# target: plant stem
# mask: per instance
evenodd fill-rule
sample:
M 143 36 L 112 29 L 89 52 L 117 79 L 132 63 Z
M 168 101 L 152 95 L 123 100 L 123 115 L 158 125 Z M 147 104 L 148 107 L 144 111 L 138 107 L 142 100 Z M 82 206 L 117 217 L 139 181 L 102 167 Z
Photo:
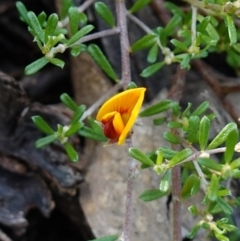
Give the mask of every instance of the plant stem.
M 179 200 L 180 193 L 181 187 L 181 167 L 179 166 L 175 166 L 172 170 L 172 186 L 173 204 L 173 241 L 180 241 L 182 240 L 181 227 L 181 204 Z
M 126 13 L 125 0 L 116 0 L 117 23 L 117 25 L 120 29 L 120 40 L 121 54 L 122 74 L 122 78 L 124 82 L 124 89 L 126 89 L 128 85 L 131 81 L 130 59 L 129 54 L 129 44 L 128 33 L 127 24 Z
M 78 42 L 74 43 L 74 45 L 79 45 L 81 43 L 88 42 L 88 41 L 104 37 L 118 34 L 120 33 L 120 30 L 117 26 L 116 28 L 104 30 L 96 33 L 90 34 L 81 38 Z

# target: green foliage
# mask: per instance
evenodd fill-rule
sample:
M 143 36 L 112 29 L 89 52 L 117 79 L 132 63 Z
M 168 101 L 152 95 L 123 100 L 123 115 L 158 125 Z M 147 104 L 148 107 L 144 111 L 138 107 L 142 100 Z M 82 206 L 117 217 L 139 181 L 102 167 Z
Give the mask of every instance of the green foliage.
M 118 235 L 110 235 L 112 236 L 107 236 L 95 239 L 91 240 L 88 241 L 114 241 L 118 239 Z
M 95 9 L 99 16 L 104 20 L 106 24 L 110 26 L 111 28 L 115 27 L 115 20 L 113 15 L 111 11 L 108 7 L 107 5 L 102 2 L 98 2 L 96 3 L 95 4 Z

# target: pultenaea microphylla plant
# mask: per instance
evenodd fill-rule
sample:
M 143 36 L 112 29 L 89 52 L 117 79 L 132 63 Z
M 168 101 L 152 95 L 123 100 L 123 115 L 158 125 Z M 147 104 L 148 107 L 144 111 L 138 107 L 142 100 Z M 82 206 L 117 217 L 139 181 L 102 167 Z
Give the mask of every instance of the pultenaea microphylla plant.
M 136 0 L 132 6 L 126 11 L 125 1 L 116 1 L 117 20 L 107 5 L 99 1 L 94 4 L 96 12 L 110 28 L 104 31 L 92 33 L 94 26 L 88 23 L 87 17 L 83 12 L 94 0 L 87 0 L 85 5 L 76 8 L 71 1 L 63 1 L 62 9 L 60 18 L 56 13 L 51 14 L 48 18 L 44 12 L 37 16 L 26 8 L 20 1 L 16 5 L 22 20 L 27 24 L 29 31 L 42 52 L 43 57 L 28 65 L 25 70 L 25 74 L 33 74 L 49 63 L 64 68 L 64 62 L 54 56 L 68 50 L 75 57 L 84 52 L 88 52 L 107 76 L 116 82 L 127 81 L 130 75 L 130 65 L 128 49 L 127 45 L 122 46 L 122 78 L 118 77 L 107 58 L 96 44 L 85 45 L 87 41 L 111 35 L 119 35 L 121 45 L 128 42 L 126 28 L 126 17 L 137 25 L 147 34 L 131 45 L 130 51 L 133 52 L 149 49 L 146 59 L 150 65 L 142 71 L 141 76 L 146 77 L 151 76 L 165 66 L 174 63 L 179 63 L 182 68 L 190 69 L 192 60 L 206 57 L 212 53 L 222 52 L 226 54 L 226 61 L 234 70 L 240 66 L 240 33 L 234 21 L 239 15 L 239 1 L 213 0 L 209 1 L 185 0 L 191 6 L 188 11 L 168 2 L 164 5 L 172 14 L 171 18 L 165 25 L 151 29 L 133 14 L 149 4 L 149 0 Z M 207 230 L 209 234 L 222 241 L 234 241 L 239 240 L 240 236 L 230 218 L 233 213 L 233 208 L 240 207 L 240 198 L 232 195 L 230 188 L 226 185 L 231 179 L 240 177 L 240 159 L 235 156 L 240 149 L 238 143 L 239 135 L 236 123 L 228 123 L 209 144 L 209 135 L 214 114 L 208 114 L 209 103 L 205 101 L 192 111 L 191 103 L 183 110 L 177 102 L 166 99 L 146 109 L 140 113 L 140 117 L 156 116 L 153 122 L 156 126 L 166 123 L 166 131 L 162 134 L 170 147 L 160 147 L 147 153 L 133 147 L 129 148 L 129 155 L 141 163 L 141 168 L 152 168 L 161 178 L 159 185 L 154 189 L 143 192 L 140 198 L 145 201 L 157 199 L 174 192 L 176 182 L 181 182 L 180 196 L 173 196 L 173 207 L 176 203 L 188 203 L 190 213 L 198 216 L 200 221 L 196 223 L 190 233 L 188 238 L 194 238 L 200 228 Z M 76 153 L 69 141 L 69 137 L 76 133 L 85 137 L 105 142 L 110 138 L 110 142 L 116 142 L 120 145 L 124 143 L 125 139 L 130 137 L 132 127 L 142 104 L 145 88 L 138 88 L 125 91 L 109 99 L 100 109 L 96 119 L 101 123 L 100 127 L 93 119 L 89 118 L 89 128 L 83 121 L 86 115 L 95 111 L 90 108 L 86 111 L 83 105 L 78 105 L 66 94 L 61 95 L 61 101 L 75 113 L 68 127 L 59 125 L 55 132 L 40 116 L 33 117 L 34 122 L 40 130 L 49 135 L 35 142 L 38 148 L 57 140 L 63 144 L 70 159 L 75 162 L 78 158 Z M 126 215 L 123 239 L 120 235 L 109 236 L 97 239 L 98 241 L 130 240 L 129 223 L 129 216 Z M 173 241 L 181 241 L 181 225 L 173 223 Z M 189 198 L 199 192 L 201 186 L 205 197 L 199 201 L 199 205 L 192 204 Z M 177 180 L 174 175 L 177 165 L 182 167 L 182 180 Z M 216 153 L 224 153 L 220 163 L 211 157 Z M 171 149 L 171 145 L 179 145 L 180 150 Z M 136 93 L 136 98 L 132 99 L 130 93 Z M 66 26 L 69 22 L 70 32 Z M 129 204 L 126 210 L 130 210 Z M 99 102 L 97 107 L 103 103 Z

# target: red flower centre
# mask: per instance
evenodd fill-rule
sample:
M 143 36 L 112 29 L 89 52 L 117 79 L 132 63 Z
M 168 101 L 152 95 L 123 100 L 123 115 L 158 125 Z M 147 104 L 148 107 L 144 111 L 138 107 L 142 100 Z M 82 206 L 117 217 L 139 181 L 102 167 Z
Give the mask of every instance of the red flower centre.
M 114 126 L 113 125 L 113 118 L 111 118 L 111 119 L 107 121 L 104 125 L 104 134 L 107 138 L 112 139 L 118 139 L 119 135 L 115 130 Z

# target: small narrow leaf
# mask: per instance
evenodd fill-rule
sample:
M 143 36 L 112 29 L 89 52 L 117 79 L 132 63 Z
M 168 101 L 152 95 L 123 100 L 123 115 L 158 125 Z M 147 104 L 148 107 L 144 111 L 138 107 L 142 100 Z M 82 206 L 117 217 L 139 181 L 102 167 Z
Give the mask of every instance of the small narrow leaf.
M 207 150 L 208 149 L 213 149 L 219 146 L 225 141 L 226 141 L 227 138 L 229 134 L 237 128 L 236 123 L 230 123 L 226 125 L 220 132 L 212 141 L 208 146 Z
M 168 192 L 170 188 L 171 182 L 171 170 L 167 170 L 163 176 L 160 183 L 159 188 L 160 191 L 164 193 Z
M 163 118 L 157 118 L 153 120 L 154 125 L 161 125 L 166 122 L 166 117 L 161 117 Z
M 164 100 L 158 103 L 147 108 L 143 111 L 141 112 L 139 116 L 144 117 L 153 115 L 158 114 L 167 110 L 171 108 L 172 106 L 172 101 L 167 99 L 165 100 Z
M 48 42 L 48 38 L 49 36 L 53 36 L 57 27 L 58 21 L 58 15 L 56 14 L 52 14 L 48 17 L 47 24 L 45 29 L 44 38 L 44 42 L 46 43 Z
M 219 183 L 219 179 L 215 173 L 213 173 L 211 177 L 211 179 L 208 187 L 207 194 L 208 199 L 212 201 L 212 202 L 217 200 L 218 198 Z
M 30 11 L 30 13 L 29 11 L 27 15 L 28 17 L 29 23 L 35 34 L 43 44 L 44 42 L 44 32 L 39 22 L 37 17 L 34 12 Z
M 35 143 L 35 147 L 37 148 L 41 148 L 51 143 L 56 140 L 56 136 L 53 134 L 48 136 L 47 136 L 36 141 Z
M 74 134 L 78 132 L 83 126 L 84 125 L 83 122 L 77 122 L 73 123 L 71 126 L 70 124 L 70 128 L 66 131 L 65 136 L 65 137 L 69 137 Z
M 181 62 L 180 67 L 183 69 L 188 68 L 189 70 L 189 65 L 190 67 L 189 63 L 191 60 L 191 55 L 189 54 L 185 54 L 185 55 Z
M 231 17 L 228 13 L 226 16 L 226 20 L 228 31 L 230 41 L 230 45 L 235 44 L 237 41 L 237 33 L 234 21 L 232 17 L 232 15 Z
M 45 12 L 44 11 L 40 13 L 37 18 L 38 18 L 38 20 L 41 26 L 43 26 L 46 20 L 46 16 L 47 17 Z
M 199 130 L 199 139 L 200 151 L 205 150 L 206 146 L 207 146 L 209 134 L 210 128 L 210 121 L 208 117 L 204 116 L 201 121 L 200 123 Z
M 68 12 L 69 20 L 70 28 L 72 35 L 76 34 L 78 30 L 79 15 L 77 7 L 73 6 L 69 8 Z
M 226 215 L 231 215 L 233 213 L 233 209 L 227 202 L 222 199 L 223 198 L 218 197 L 217 199 L 217 203 L 221 208 Z
M 147 61 L 150 63 L 152 63 L 156 62 L 159 50 L 158 44 L 156 42 L 151 48 L 149 52 L 147 57 Z
M 187 148 L 186 148 L 182 150 L 175 155 L 174 156 L 169 162 L 168 164 L 170 168 L 171 167 L 172 167 L 182 162 L 183 161 L 192 154 L 192 153 L 191 149 Z
M 197 226 L 194 226 L 188 235 L 189 240 L 190 239 L 194 239 L 196 235 L 201 227 L 200 225 L 195 225 Z
M 68 40 L 66 44 L 68 47 L 75 43 L 79 40 L 84 36 L 86 35 L 94 29 L 94 26 L 89 24 L 89 25 L 84 26 L 84 27 L 77 32 Z
M 191 174 L 187 179 L 184 184 L 181 191 L 181 197 L 185 199 L 190 197 L 191 196 L 195 194 L 199 191 L 200 187 L 200 182 L 201 184 L 199 177 L 197 175 L 193 174 Z
M 174 28 L 179 27 L 179 23 L 180 24 L 182 19 L 181 15 L 177 14 L 175 14 L 168 23 L 164 29 L 164 30 L 169 36 L 171 33 L 174 29 Z
M 168 193 L 164 192 L 163 192 L 158 189 L 154 189 L 150 190 L 147 190 L 142 193 L 139 198 L 144 201 L 146 202 L 158 199 L 166 195 Z
M 142 77 L 146 78 L 154 74 L 155 73 L 163 67 L 165 63 L 162 61 L 163 62 L 158 62 L 154 64 L 149 66 L 145 69 L 143 71 L 140 75 Z
M 29 24 L 28 15 L 27 16 L 28 12 L 25 6 L 22 2 L 18 1 L 17 3 L 16 1 L 16 6 L 19 13 L 22 19 L 25 23 Z
M 81 53 L 87 50 L 87 47 L 85 45 L 81 44 L 76 46 L 75 46 L 71 48 L 71 55 L 75 57 L 76 57 Z
M 61 60 L 57 58 L 51 58 L 50 57 L 49 62 L 57 66 L 58 67 L 63 68 L 65 64 L 64 61 Z
M 151 2 L 151 0 L 137 0 L 134 4 L 130 9 L 129 12 L 132 13 L 136 12 L 143 8 Z
M 209 107 L 209 103 L 206 101 L 205 101 L 201 104 L 200 104 L 198 108 L 194 111 L 193 111 L 191 115 L 195 115 L 199 116 L 203 114 Z
M 88 127 L 84 126 L 79 130 L 78 134 L 82 136 L 88 138 L 98 141 L 102 142 L 106 142 L 108 139 L 104 136 L 103 132 L 102 134 L 99 134 L 99 132 L 97 132 L 94 130 Z
M 98 46 L 94 44 L 90 44 L 87 49 L 90 54 L 96 62 L 101 69 L 112 79 L 117 82 L 118 79 L 117 76 L 109 62 L 102 52 Z
M 83 114 L 86 109 L 86 106 L 84 105 L 80 105 L 75 112 L 73 118 L 72 116 L 71 125 L 79 121 Z
M 118 237 L 118 235 L 110 235 L 112 236 L 107 236 L 95 239 L 91 240 L 88 241 L 116 241 Z
M 60 17 L 61 15 L 61 19 L 65 18 L 66 16 L 67 18 L 68 10 L 73 4 L 73 1 L 71 0 L 62 0 L 61 3 L 62 3 Z
M 130 156 L 139 161 L 143 164 L 148 166 L 152 166 L 156 164 L 146 155 L 136 148 L 130 148 L 129 151 Z
M 32 119 L 35 125 L 43 132 L 49 135 L 52 134 L 54 134 L 54 130 L 45 122 L 41 116 L 33 116 Z
M 189 102 L 187 108 L 183 111 L 182 116 L 183 117 L 188 117 L 190 114 L 190 110 L 192 106 L 191 102 L 190 104 Z
M 150 47 L 154 44 L 156 43 L 157 39 L 157 35 L 153 34 L 149 34 L 147 35 L 146 35 L 140 39 L 131 46 L 131 51 L 134 52 L 142 50 Z
M 96 3 L 95 4 L 95 9 L 99 16 L 104 20 L 106 24 L 112 28 L 115 26 L 115 21 L 114 17 L 112 13 L 106 4 L 102 2 L 98 2 Z
M 64 146 L 69 158 L 72 162 L 77 162 L 78 160 L 78 154 L 71 144 L 68 142 L 64 145 Z
M 200 165 L 212 170 L 220 172 L 222 171 L 223 166 L 215 161 L 209 158 L 201 158 L 203 157 L 197 159 L 197 160 Z
M 185 52 L 187 52 L 188 48 L 185 44 L 176 39 L 172 39 L 170 42 L 176 47 Z
M 162 152 L 165 159 L 169 160 L 173 158 L 177 153 L 177 152 L 167 147 L 163 147 L 156 149 Z
M 68 94 L 65 93 L 61 95 L 60 98 L 63 104 L 69 108 L 70 109 L 74 111 L 77 111 L 78 107 L 78 106 L 75 102 Z
M 199 138 L 199 135 L 198 131 L 199 133 L 200 118 L 197 116 L 191 116 L 189 119 L 188 138 L 187 136 L 189 143 L 193 144 L 191 143 L 197 143 Z
M 44 57 L 41 58 L 28 65 L 25 69 L 25 73 L 26 75 L 30 75 L 35 73 L 45 66 L 48 62 L 49 64 L 49 60 Z
M 226 151 L 224 153 L 224 159 L 225 163 L 229 163 L 232 159 L 234 153 L 235 147 L 236 143 L 237 144 L 239 136 L 239 131 L 238 133 L 237 124 L 236 127 L 232 132 L 231 131 L 227 137 L 226 142 Z
M 164 132 L 163 135 L 164 139 L 173 144 L 179 144 L 179 140 L 177 136 L 176 136 L 170 132 Z

